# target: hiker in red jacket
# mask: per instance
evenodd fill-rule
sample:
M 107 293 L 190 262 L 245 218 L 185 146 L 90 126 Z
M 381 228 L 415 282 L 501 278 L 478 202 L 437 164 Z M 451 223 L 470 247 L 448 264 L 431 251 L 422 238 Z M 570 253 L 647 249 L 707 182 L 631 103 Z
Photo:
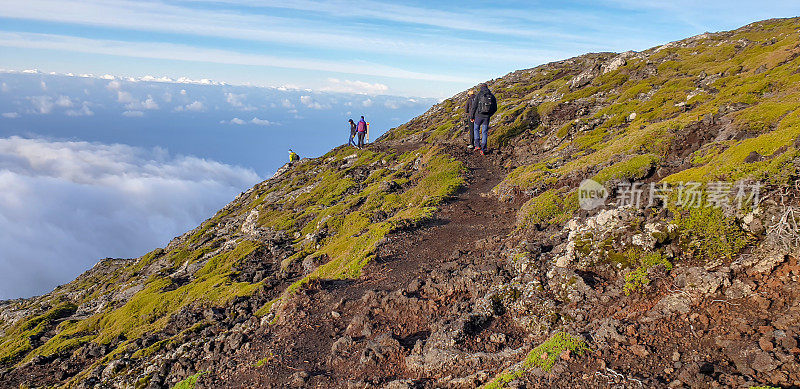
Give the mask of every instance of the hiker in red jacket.
M 367 128 L 367 124 L 365 121 L 364 116 L 361 116 L 361 118 L 357 125 L 358 139 L 358 148 L 363 148 L 364 146 L 364 139 L 366 134 Z
M 497 102 L 495 97 L 489 89 L 486 83 L 479 84 L 479 89 L 470 108 L 470 118 L 474 125 L 475 136 L 474 141 L 476 150 L 483 155 L 487 150 L 488 130 L 490 118 L 497 110 Z

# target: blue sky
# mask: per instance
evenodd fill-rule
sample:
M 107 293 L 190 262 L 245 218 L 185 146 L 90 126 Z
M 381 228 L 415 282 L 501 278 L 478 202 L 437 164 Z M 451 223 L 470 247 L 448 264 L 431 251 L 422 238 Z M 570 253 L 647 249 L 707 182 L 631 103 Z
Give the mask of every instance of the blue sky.
M 756 20 L 800 15 L 800 4 L 796 1 L 673 1 L 633 0 L 472 2 L 468 1 L 323 1 L 304 0 L 290 1 L 219 0 L 211 1 L 82 0 L 75 2 L 59 0 L 5 0 L 0 23 L 0 67 L 19 70 L 35 67 L 45 71 L 145 76 L 208 78 L 231 83 L 333 90 L 340 86 L 330 79 L 360 82 L 367 88 L 379 88 L 386 94 L 444 98 L 484 80 L 516 70 L 589 52 L 639 50 L 704 32 L 732 29 Z

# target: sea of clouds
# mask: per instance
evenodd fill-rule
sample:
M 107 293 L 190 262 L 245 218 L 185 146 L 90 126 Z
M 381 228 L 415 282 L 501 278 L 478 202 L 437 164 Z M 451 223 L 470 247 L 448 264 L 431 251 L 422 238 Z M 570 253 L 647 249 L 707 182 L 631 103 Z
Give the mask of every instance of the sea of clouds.
M 78 141 L 53 141 L 45 139 L 28 139 L 14 136 L 0 139 L 0 270 L 0 299 L 43 294 L 57 285 L 69 281 L 102 258 L 109 257 L 132 258 L 166 244 L 171 238 L 189 230 L 230 201 L 243 189 L 259 181 L 260 177 L 252 170 L 194 157 L 172 155 L 160 148 L 146 149 L 116 144 L 111 145 Z

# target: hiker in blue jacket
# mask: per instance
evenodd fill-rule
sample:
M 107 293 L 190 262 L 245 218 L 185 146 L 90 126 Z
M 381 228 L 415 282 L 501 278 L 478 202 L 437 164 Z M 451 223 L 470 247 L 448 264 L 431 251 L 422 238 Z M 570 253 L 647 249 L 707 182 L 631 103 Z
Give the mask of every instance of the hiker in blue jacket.
M 490 118 L 497 110 L 497 102 L 495 97 L 489 89 L 487 83 L 481 83 L 478 91 L 470 108 L 470 118 L 474 125 L 474 136 L 475 150 L 484 155 L 487 150 L 488 133 Z

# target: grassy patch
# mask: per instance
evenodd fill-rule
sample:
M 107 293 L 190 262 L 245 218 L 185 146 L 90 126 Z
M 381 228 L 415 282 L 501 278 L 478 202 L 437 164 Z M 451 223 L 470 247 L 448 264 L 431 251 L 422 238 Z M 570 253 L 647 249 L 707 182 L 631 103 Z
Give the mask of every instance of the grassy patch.
M 503 388 L 508 383 L 523 376 L 529 370 L 535 368 L 539 368 L 545 371 L 550 371 L 557 360 L 563 352 L 568 351 L 577 355 L 581 356 L 589 350 L 589 348 L 584 341 L 565 332 L 557 332 L 546 341 L 530 351 L 526 358 L 518 369 L 504 371 L 497 376 L 490 382 L 483 386 L 484 389 L 494 389 Z
M 649 175 L 658 164 L 660 159 L 656 156 L 652 154 L 647 154 L 643 155 L 637 155 L 605 168 L 596 174 L 592 179 L 600 183 L 604 183 L 611 180 L 618 180 L 635 181 L 644 178 Z
M 573 213 L 579 208 L 577 190 L 567 192 L 566 186 L 558 189 L 550 189 L 535 197 L 526 202 L 519 211 L 517 224 L 522 228 L 529 228 L 537 225 L 542 226 L 561 223 L 571 218 Z

